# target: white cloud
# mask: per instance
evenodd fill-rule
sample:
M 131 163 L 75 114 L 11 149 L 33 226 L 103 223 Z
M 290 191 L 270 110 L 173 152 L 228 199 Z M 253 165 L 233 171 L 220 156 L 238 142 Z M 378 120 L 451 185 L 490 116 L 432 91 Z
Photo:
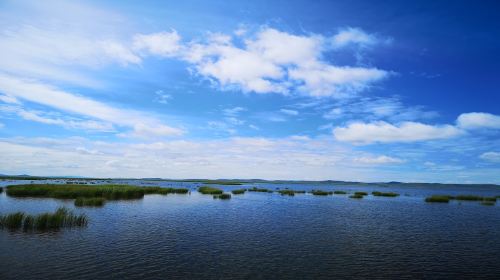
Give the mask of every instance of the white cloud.
M 155 93 L 157 97 L 156 98 L 155 100 L 159 103 L 164 104 L 168 104 L 169 100 L 173 98 L 172 97 L 170 94 L 163 93 L 165 92 L 162 90 L 157 90 Z
M 355 158 L 353 160 L 358 163 L 374 165 L 385 164 L 395 164 L 404 163 L 405 161 L 401 159 L 393 157 L 385 156 L 386 155 L 382 155 L 378 156 L 367 156 Z
M 223 114 L 227 116 L 231 116 L 233 117 L 238 115 L 242 112 L 248 110 L 242 107 L 234 107 L 232 108 L 227 108 L 223 110 Z
M 486 152 L 480 155 L 481 160 L 482 159 L 487 161 L 496 162 L 500 162 L 500 152 Z
M 132 128 L 135 131 L 130 135 L 139 136 L 148 136 L 152 135 L 163 136 L 175 136 L 183 134 L 184 130 L 164 125 L 158 120 L 133 110 L 118 109 L 97 101 L 58 89 L 45 84 L 19 79 L 4 75 L 0 75 L 0 92 L 4 93 L 15 98 L 22 99 L 37 103 L 64 111 L 73 113 L 118 125 Z
M 358 122 L 352 123 L 345 127 L 338 127 L 333 130 L 333 134 L 337 140 L 361 144 L 367 144 L 377 142 L 383 143 L 396 142 L 410 142 L 430 140 L 451 138 L 459 135 L 463 133 L 460 129 L 450 125 L 431 125 L 415 122 L 403 122 L 399 125 L 395 125 L 382 121 L 367 123 Z
M 182 47 L 180 43 L 181 38 L 175 30 L 169 32 L 162 32 L 150 34 L 138 34 L 134 36 L 133 41 L 133 49 L 138 52 L 144 54 L 148 54 L 155 55 L 163 57 L 170 57 L 178 55 L 181 48 Z
M 362 46 L 368 46 L 376 44 L 379 40 L 373 35 L 369 34 L 358 28 L 346 28 L 339 31 L 339 33 L 332 37 L 332 44 L 335 48 L 339 48 L 344 47 L 351 44 L 354 44 Z
M 298 111 L 289 109 L 280 109 L 280 112 L 285 114 L 288 115 L 292 116 L 296 116 L 300 113 Z
M 500 129 L 500 116 L 487 113 L 477 112 L 473 112 L 471 113 L 465 113 L 460 115 L 457 120 L 457 125 L 462 128 L 470 130 L 475 129 L 482 129 L 480 128 L 489 129 Z

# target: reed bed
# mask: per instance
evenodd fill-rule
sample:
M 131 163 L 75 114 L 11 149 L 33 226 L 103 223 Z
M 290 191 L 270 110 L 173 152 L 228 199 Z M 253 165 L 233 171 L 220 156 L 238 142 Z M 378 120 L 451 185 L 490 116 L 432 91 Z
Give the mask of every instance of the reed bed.
M 76 215 L 71 211 L 64 207 L 62 207 L 57 209 L 54 213 L 44 213 L 36 215 L 29 215 L 23 212 L 18 212 L 5 215 L 0 215 L 0 228 L 2 229 L 30 231 L 37 231 L 58 230 L 62 228 L 83 227 L 87 226 L 88 222 L 88 219 L 86 215 Z
M 348 193 L 345 191 L 339 190 L 335 190 L 337 191 L 333 191 L 333 194 L 344 195 Z
M 260 188 L 254 187 L 250 189 L 247 190 L 250 192 L 264 192 L 271 193 L 274 191 L 264 188 Z
M 450 200 L 451 199 L 450 196 L 444 195 L 432 195 L 434 196 L 427 197 L 425 200 L 425 202 L 434 203 L 448 203 Z
M 280 195 L 294 196 L 296 194 L 303 194 L 306 192 L 302 190 L 290 190 L 286 189 L 284 190 L 279 190 L 278 193 L 282 194 Z
M 349 196 L 349 198 L 356 199 L 361 199 L 365 196 L 363 195 L 354 193 L 356 194 Z
M 231 194 L 225 193 L 221 193 L 223 194 L 215 195 L 212 197 L 215 199 L 219 199 L 224 200 L 231 199 Z
M 238 195 L 243 194 L 248 190 L 244 189 L 235 189 L 237 190 L 233 190 L 231 191 L 233 195 Z
M 495 204 L 495 202 L 493 201 L 484 201 L 484 199 L 481 203 L 481 205 L 488 206 L 494 206 Z
M 312 189 L 311 194 L 318 196 L 324 196 L 331 195 L 335 192 L 329 191 L 317 190 L 313 190 Z
M 97 197 L 89 198 L 80 197 L 75 200 L 74 205 L 78 207 L 90 206 L 93 207 L 100 207 L 104 206 L 106 200 L 105 199 L 101 197 Z
M 360 196 L 364 196 L 368 195 L 368 193 L 366 192 L 357 191 L 359 192 L 355 192 L 354 195 Z
M 385 192 L 373 191 L 372 194 L 374 196 L 391 197 L 396 197 L 400 195 L 398 193 L 390 192 Z
M 458 195 L 453 198 L 457 200 L 470 201 L 479 201 L 483 200 L 483 197 L 475 195 Z
M 198 188 L 198 192 L 202 193 L 200 194 L 218 195 L 222 194 L 224 192 L 220 189 L 208 186 L 202 186 Z

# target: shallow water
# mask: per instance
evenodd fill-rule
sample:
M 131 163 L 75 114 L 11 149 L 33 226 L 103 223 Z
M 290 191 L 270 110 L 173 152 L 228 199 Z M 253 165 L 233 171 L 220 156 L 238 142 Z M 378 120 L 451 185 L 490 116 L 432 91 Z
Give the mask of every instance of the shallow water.
M 160 185 L 193 188 L 191 195 L 146 195 L 144 199 L 131 201 L 110 201 L 102 208 L 76 208 L 76 213 L 85 212 L 91 220 L 87 228 L 48 233 L 29 233 L 0 231 L 0 279 L 250 279 L 330 279 L 334 278 L 407 279 L 421 278 L 432 279 L 455 278 L 496 279 L 500 273 L 500 213 L 498 204 L 492 207 L 483 206 L 476 202 L 451 202 L 447 204 L 429 204 L 422 200 L 432 194 L 457 194 L 500 195 L 500 188 L 446 187 L 439 189 L 420 187 L 378 187 L 289 184 L 285 185 L 259 184 L 259 187 L 305 190 L 313 189 L 359 191 L 395 191 L 402 195 L 396 198 L 376 197 L 369 196 L 361 200 L 350 199 L 343 194 L 323 197 L 301 194 L 290 197 L 277 194 L 247 192 L 243 195 L 235 195 L 228 201 L 214 200 L 210 195 L 201 195 L 194 191 L 199 184 L 180 182 L 152 182 L 142 181 L 144 185 Z M 73 200 L 10 198 L 4 192 L 0 197 L 0 213 L 8 213 L 20 210 L 30 213 L 52 211 L 63 205 L 73 209 Z M 221 186 L 228 191 L 243 186 Z

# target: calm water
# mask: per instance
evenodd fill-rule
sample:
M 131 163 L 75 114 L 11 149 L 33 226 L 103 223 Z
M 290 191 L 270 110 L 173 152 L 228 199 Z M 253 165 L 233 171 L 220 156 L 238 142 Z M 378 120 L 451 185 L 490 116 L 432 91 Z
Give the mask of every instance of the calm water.
M 87 228 L 48 233 L 16 233 L 0 230 L 0 279 L 268 279 L 339 279 L 359 278 L 382 279 L 459 279 L 500 279 L 500 206 L 487 207 L 475 202 L 440 204 L 427 204 L 422 201 L 429 194 L 459 194 L 500 195 L 500 188 L 449 187 L 441 189 L 400 187 L 386 188 L 319 185 L 263 185 L 269 188 L 284 187 L 301 190 L 316 188 L 332 190 L 395 191 L 403 194 L 398 198 L 368 197 L 359 201 L 338 195 L 323 197 L 308 195 L 285 196 L 263 193 L 247 193 L 227 201 L 216 200 L 193 191 L 190 195 L 147 195 L 143 200 L 109 202 L 102 208 L 74 209 L 89 215 L 90 222 Z M 0 197 L 0 213 L 8 213 L 20 210 L 31 213 L 51 211 L 62 205 L 73 208 L 73 201 L 46 199 L 19 199 L 7 197 L 4 192 Z M 196 188 L 197 184 L 162 182 L 161 185 Z M 240 186 L 224 187 L 229 190 Z M 141 182 L 146 185 L 153 182 Z

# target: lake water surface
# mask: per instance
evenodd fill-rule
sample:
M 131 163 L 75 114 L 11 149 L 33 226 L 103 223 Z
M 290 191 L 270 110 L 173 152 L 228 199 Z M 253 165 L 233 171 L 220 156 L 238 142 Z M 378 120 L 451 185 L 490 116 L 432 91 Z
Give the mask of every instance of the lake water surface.
M 336 186 L 325 184 L 257 184 L 261 187 L 302 190 L 393 191 L 402 195 L 395 198 L 369 196 L 361 200 L 351 199 L 344 195 L 320 196 L 299 193 L 293 197 L 282 196 L 277 193 L 248 193 L 233 196 L 229 201 L 215 200 L 211 196 L 198 194 L 195 190 L 199 183 L 140 181 L 145 185 L 185 187 L 193 189 L 190 195 L 146 195 L 144 199 L 129 201 L 108 201 L 103 208 L 76 208 L 74 212 L 87 214 L 90 220 L 88 227 L 44 233 L 31 233 L 0 231 L 0 279 L 257 279 L 416 279 L 500 279 L 500 206 L 484 206 L 476 202 L 424 203 L 424 197 L 434 194 L 474 194 L 488 196 L 500 195 L 500 187 L 444 187 L 440 189 L 421 187 Z M 8 197 L 5 193 L 0 194 L 0 214 L 22 211 L 32 214 L 54 210 L 60 206 L 74 208 L 72 200 L 16 198 Z M 226 190 L 254 185 L 241 186 L 219 186 Z M 2 182 L 2 185 L 27 182 L 21 181 Z

